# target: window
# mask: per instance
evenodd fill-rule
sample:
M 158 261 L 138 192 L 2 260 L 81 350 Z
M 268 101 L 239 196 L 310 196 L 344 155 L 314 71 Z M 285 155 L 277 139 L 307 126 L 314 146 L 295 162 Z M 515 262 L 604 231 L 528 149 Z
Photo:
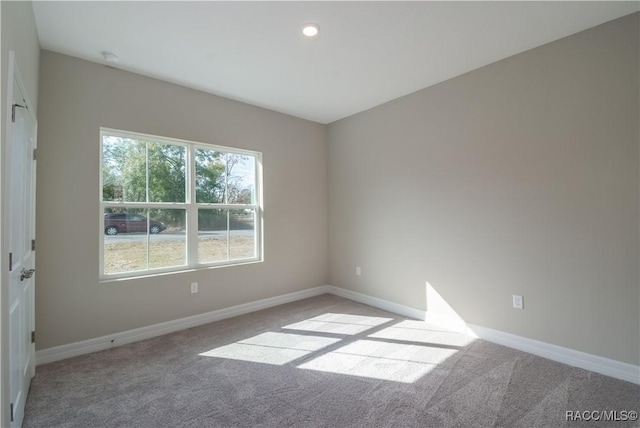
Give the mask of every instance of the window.
M 229 265 L 261 260 L 261 208 L 260 193 L 261 171 L 261 153 L 107 129 L 101 129 L 101 214 L 100 223 L 101 255 L 100 272 L 103 279 L 137 276 L 151 273 L 176 271 L 201 267 Z

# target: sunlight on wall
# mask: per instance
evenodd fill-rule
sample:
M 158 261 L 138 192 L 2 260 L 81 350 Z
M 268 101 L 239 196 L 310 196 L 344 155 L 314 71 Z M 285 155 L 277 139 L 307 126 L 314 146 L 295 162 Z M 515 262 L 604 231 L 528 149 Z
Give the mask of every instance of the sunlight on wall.
M 452 331 L 458 332 L 462 332 L 473 337 L 477 336 L 468 328 L 464 320 L 449 304 L 433 286 L 426 280 L 426 307 L 427 309 L 425 321 L 431 324 L 446 328 Z

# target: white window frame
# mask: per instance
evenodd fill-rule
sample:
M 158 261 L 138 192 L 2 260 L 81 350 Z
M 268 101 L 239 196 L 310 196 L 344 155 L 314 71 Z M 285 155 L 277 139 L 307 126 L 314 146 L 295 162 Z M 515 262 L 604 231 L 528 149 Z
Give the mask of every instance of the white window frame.
M 262 184 L 262 153 L 260 152 L 231 147 L 171 138 L 100 127 L 99 204 L 100 208 L 99 225 L 99 277 L 102 283 L 118 279 L 136 278 L 153 275 L 182 272 L 191 270 L 234 266 L 263 261 L 263 231 Z M 186 177 L 185 202 L 125 202 L 103 201 L 103 140 L 105 135 L 137 140 L 150 141 L 162 144 L 181 146 L 186 147 Z M 185 209 L 186 264 L 182 266 L 149 269 L 111 274 L 104 274 L 104 208 L 145 209 Z M 226 153 L 245 155 L 255 157 L 255 191 L 254 204 L 196 203 L 196 176 L 195 149 L 213 150 Z M 254 213 L 254 219 L 255 237 L 254 241 L 255 257 L 204 263 L 198 263 L 198 208 L 235 210 L 240 209 L 252 209 Z M 227 239 L 227 251 L 229 252 L 230 239 Z M 230 229 L 227 225 L 227 235 Z

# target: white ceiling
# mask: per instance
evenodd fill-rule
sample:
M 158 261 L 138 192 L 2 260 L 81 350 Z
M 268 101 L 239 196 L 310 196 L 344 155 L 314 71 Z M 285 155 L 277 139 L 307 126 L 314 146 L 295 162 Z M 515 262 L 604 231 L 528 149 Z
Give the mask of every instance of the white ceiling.
M 328 2 L 95 2 L 67 2 L 44 1 L 33 3 L 41 47 L 103 64 L 102 51 L 111 51 L 120 57 L 119 68 L 322 123 L 329 123 L 504 58 L 639 10 L 638 1 L 620 2 Z M 300 32 L 304 22 L 314 22 L 320 25 L 320 37 L 306 40 Z

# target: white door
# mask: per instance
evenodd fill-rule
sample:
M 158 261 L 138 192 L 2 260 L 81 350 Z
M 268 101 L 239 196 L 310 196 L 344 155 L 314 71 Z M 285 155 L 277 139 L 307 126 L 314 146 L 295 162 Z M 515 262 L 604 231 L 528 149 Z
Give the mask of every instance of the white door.
M 10 55 L 9 76 L 12 87 L 9 93 L 11 101 L 11 120 L 8 124 L 7 154 L 4 173 L 4 178 L 8 220 L 7 227 L 4 232 L 8 235 L 9 279 L 9 362 L 10 372 L 9 379 L 11 427 L 20 427 L 24 416 L 25 403 L 31 379 L 35 373 L 34 354 L 34 345 L 32 339 L 34 328 L 34 285 L 35 247 L 35 167 L 36 121 L 24 94 L 20 76 L 14 61 L 14 56 Z

